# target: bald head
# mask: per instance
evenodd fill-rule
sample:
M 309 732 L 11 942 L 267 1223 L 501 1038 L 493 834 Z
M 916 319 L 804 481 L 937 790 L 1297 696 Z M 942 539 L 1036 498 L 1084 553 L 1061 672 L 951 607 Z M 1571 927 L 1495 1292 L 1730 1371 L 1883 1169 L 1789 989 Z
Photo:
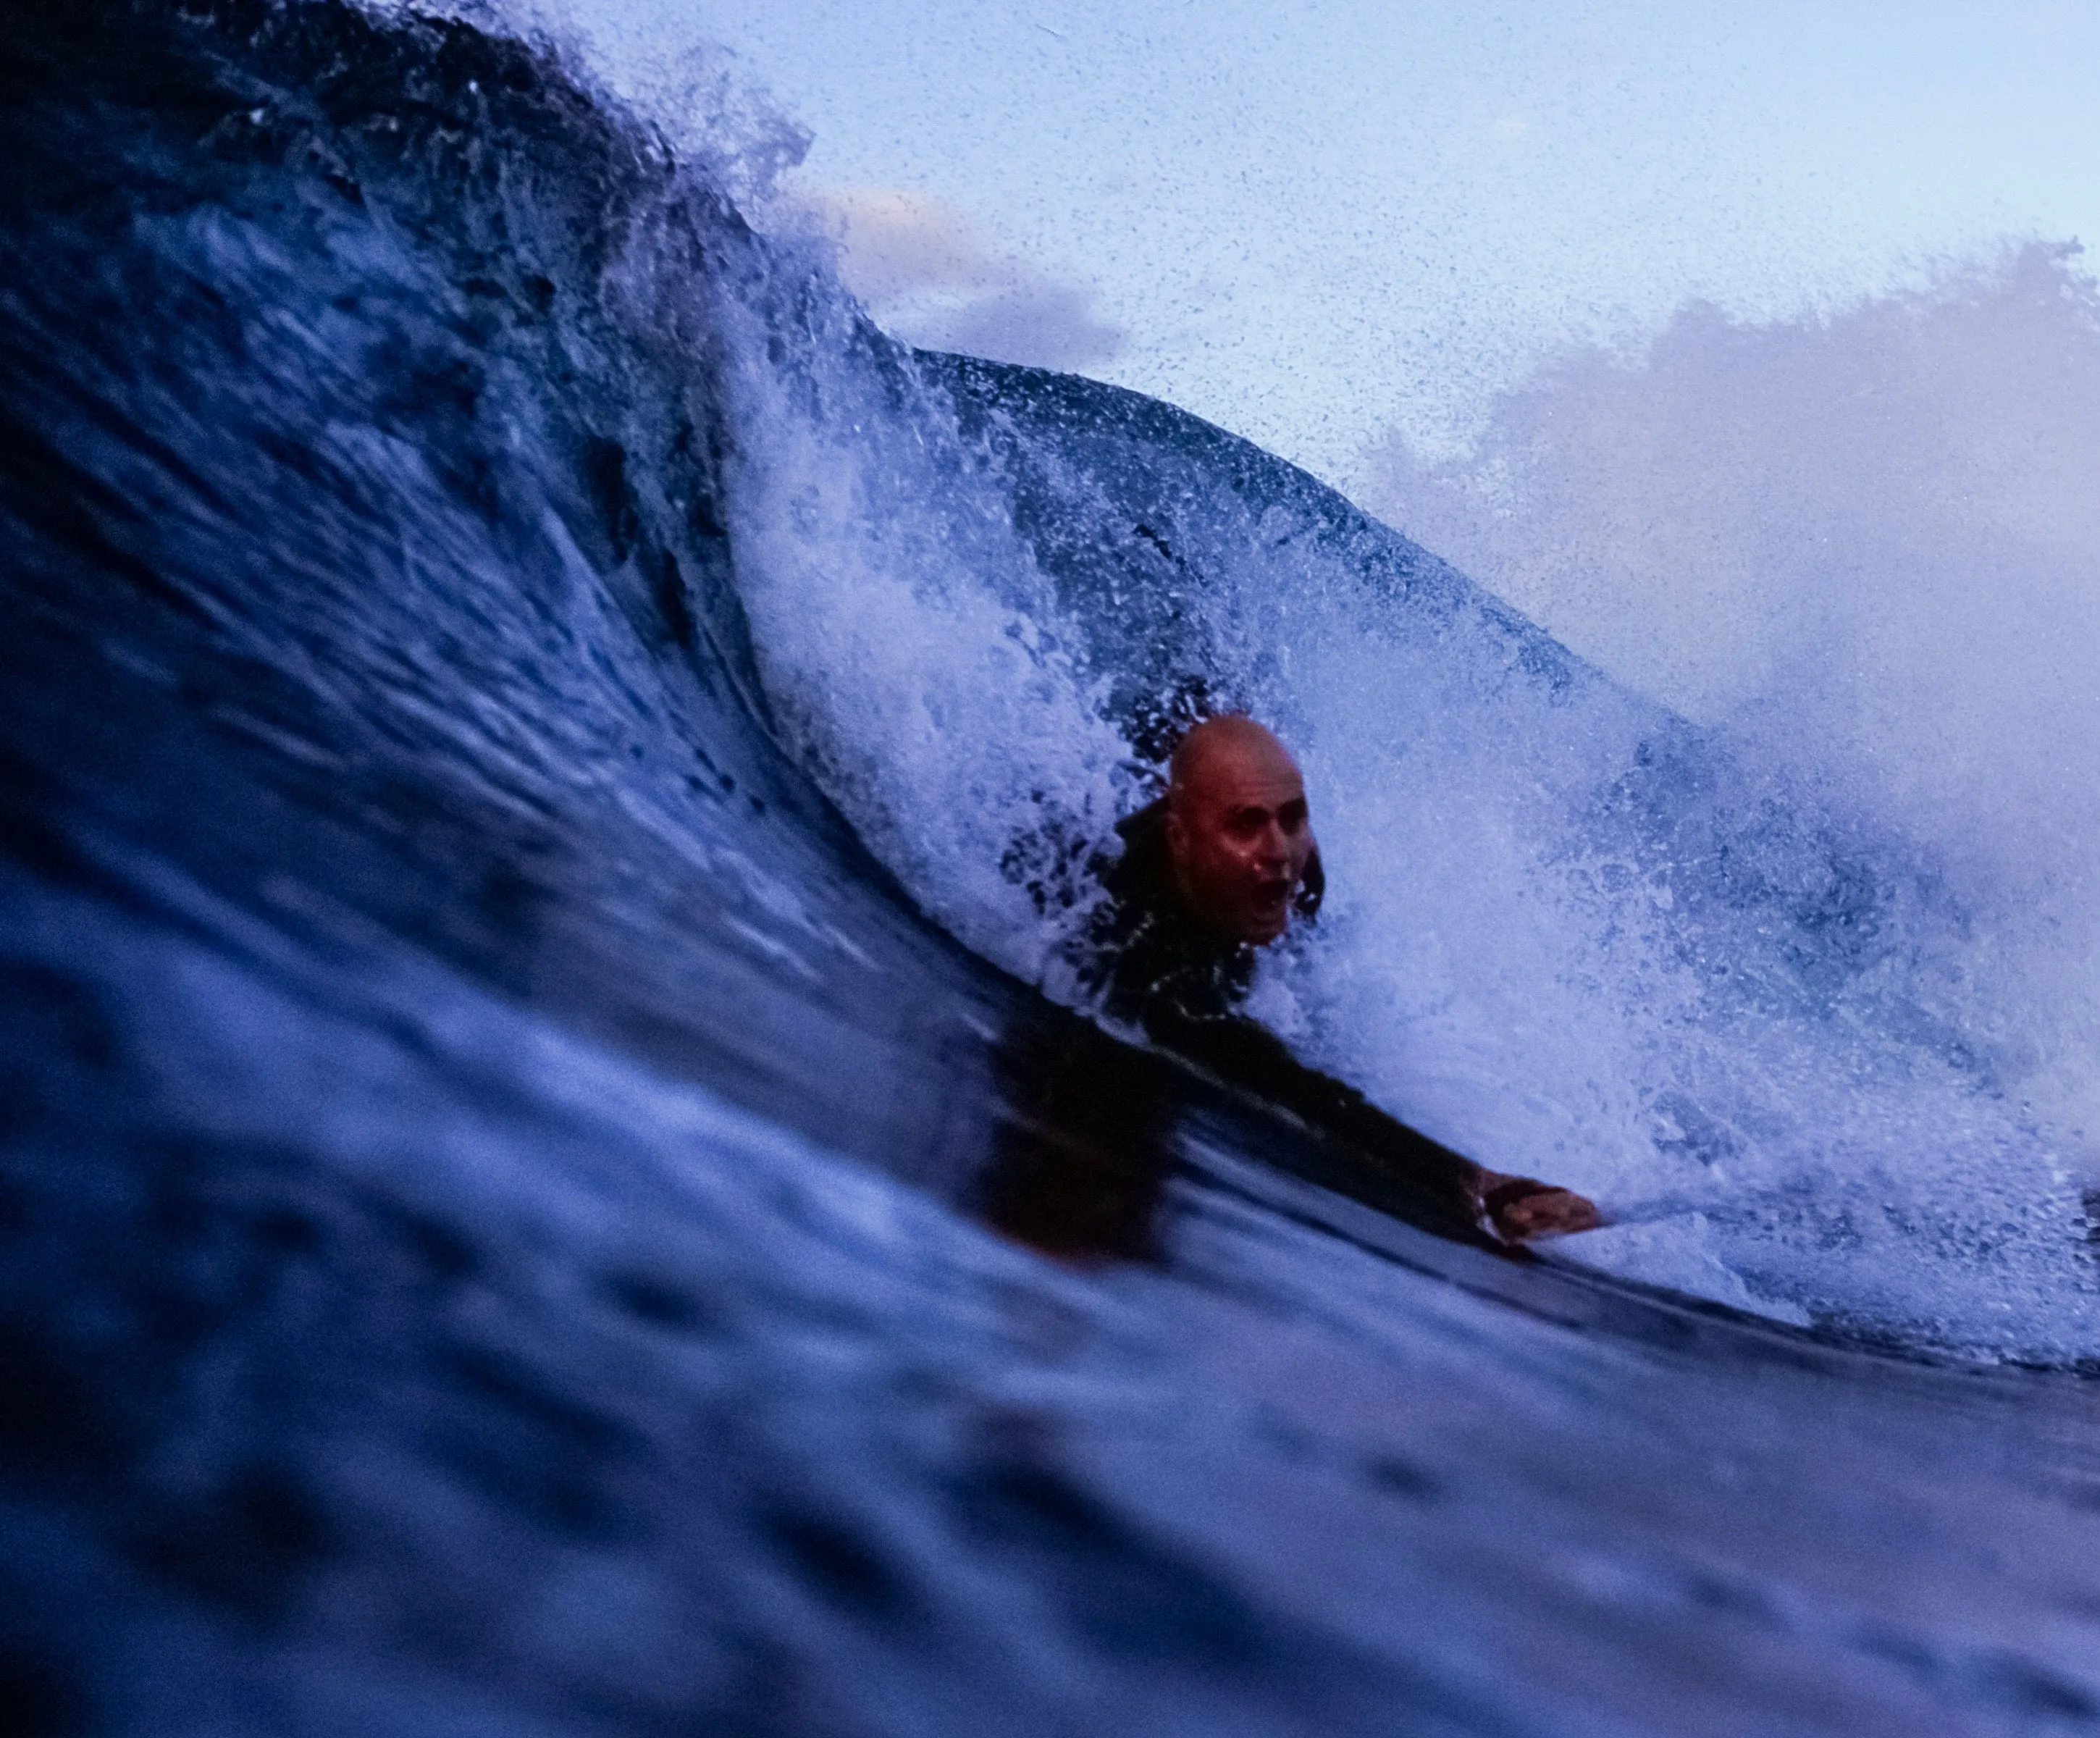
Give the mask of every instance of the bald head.
M 1245 715 L 1227 715 L 1209 718 L 1195 725 L 1185 734 L 1173 752 L 1170 766 L 1170 791 L 1184 791 L 1220 768 L 1257 768 L 1294 779 L 1300 776 L 1296 764 L 1278 739 L 1263 725 Z
M 1263 946 L 1282 935 L 1289 923 L 1292 902 L 1314 848 L 1301 772 L 1274 734 L 1249 717 L 1229 715 L 1204 721 L 1189 731 L 1174 752 L 1170 771 L 1167 837 L 1180 890 L 1199 922 L 1238 941 Z

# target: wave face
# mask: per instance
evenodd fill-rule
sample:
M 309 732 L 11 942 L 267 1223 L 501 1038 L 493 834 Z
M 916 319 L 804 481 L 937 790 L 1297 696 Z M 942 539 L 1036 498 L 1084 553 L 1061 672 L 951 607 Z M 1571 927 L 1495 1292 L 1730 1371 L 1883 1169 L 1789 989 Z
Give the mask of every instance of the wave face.
M 752 166 L 734 135 L 680 146 L 534 46 L 417 15 L 235 0 L 216 5 L 17 5 L 6 16 L 0 773 L 6 1171 L 0 1208 L 7 1687 L 36 1731 L 1541 1731 L 2018 1730 L 2093 1721 L 2093 1281 L 2076 1141 L 2022 1094 L 2032 1068 L 1989 964 L 1992 912 L 1933 836 L 1744 727 L 1696 725 L 1616 684 L 1449 567 L 1289 466 L 1167 406 L 1079 380 L 906 350 L 840 292 L 820 245 L 754 234 L 729 194 Z M 1174 722 L 1206 705 L 1253 708 L 1303 752 L 1333 888 L 1321 925 L 1266 970 L 1256 1005 L 1304 1051 L 1454 1145 L 1598 1193 L 1621 1226 L 1527 1267 L 1424 1235 L 1305 1181 L 1324 1162 L 1299 1131 L 1059 1012 L 1088 850 L 1148 789 Z M 1118 1264 L 1045 1262 L 1008 1211 L 1052 1156 L 1128 1148 L 1144 1176 Z M 1171 1111 L 1171 1130 L 1059 1123 L 1056 1070 Z

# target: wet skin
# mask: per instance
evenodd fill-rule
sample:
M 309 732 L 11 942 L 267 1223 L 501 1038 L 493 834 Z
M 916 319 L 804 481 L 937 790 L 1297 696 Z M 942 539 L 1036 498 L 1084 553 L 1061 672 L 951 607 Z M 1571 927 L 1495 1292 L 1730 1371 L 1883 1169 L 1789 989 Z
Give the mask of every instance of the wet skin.
M 1175 753 L 1171 772 L 1166 836 L 1181 893 L 1199 921 L 1233 940 L 1256 946 L 1269 945 L 1286 933 L 1297 892 L 1316 847 L 1301 771 L 1282 744 L 1266 728 L 1246 717 L 1224 717 L 1207 721 L 1191 730 Z M 1498 1238 L 1511 1244 L 1593 1229 L 1604 1222 L 1593 1202 L 1565 1189 L 1476 1167 L 1472 1186 L 1482 1220 Z
M 1280 938 L 1289 925 L 1291 902 L 1315 848 L 1301 773 L 1281 743 L 1260 725 L 1244 718 L 1221 717 L 1191 730 L 1173 757 L 1167 827 L 1167 838 L 1183 895 L 1200 920 L 1236 941 L 1261 946 Z

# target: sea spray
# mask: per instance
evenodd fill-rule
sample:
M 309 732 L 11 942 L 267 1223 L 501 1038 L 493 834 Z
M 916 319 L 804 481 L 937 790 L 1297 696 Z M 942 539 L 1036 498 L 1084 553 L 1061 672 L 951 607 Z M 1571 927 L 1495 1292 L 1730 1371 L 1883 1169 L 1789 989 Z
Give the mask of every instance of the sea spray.
M 1910 871 L 1886 882 L 1871 917 L 1875 964 L 1848 999 L 1855 1023 L 1939 1057 L 1966 1086 L 1952 1127 L 1996 1119 L 2017 1153 L 1942 1171 L 1930 1156 L 1946 1145 L 1926 1126 L 1895 1170 L 1934 1176 L 1926 1220 L 1958 1223 L 1970 1195 L 2000 1188 L 1997 1164 L 2043 1165 L 2072 1251 L 2082 1227 L 2076 1191 L 2093 1183 L 2100 1007 L 2092 989 L 2100 924 L 2090 867 L 2099 834 L 2100 509 L 2089 481 L 2100 456 L 2100 300 L 2076 251 L 2030 245 L 1945 270 L 1930 290 L 1881 298 L 1824 320 L 1755 325 L 1690 308 L 1640 358 L 1570 354 L 1498 404 L 1472 454 L 1433 465 L 1393 444 L 1373 460 L 1370 497 L 1633 684 L 1706 719 L 1785 809 L 1817 809 Z
M 1568 657 L 1459 576 L 1287 466 L 1245 458 L 1235 486 L 1199 489 L 1192 474 L 1230 439 L 1105 389 L 901 353 L 858 323 L 817 256 L 780 250 L 735 300 L 738 571 L 774 704 L 835 798 L 929 911 L 1009 967 L 1039 976 L 1083 899 L 1084 853 L 1149 787 L 1123 775 L 1154 719 L 1192 694 L 1269 717 L 1304 756 L 1336 890 L 1319 933 L 1279 954 L 1257 1003 L 1315 1061 L 1361 1081 L 1396 1112 L 1498 1167 L 1542 1172 L 1625 1205 L 1646 1227 L 1568 1247 L 1585 1258 L 1797 1320 L 1812 1317 L 1929 1343 L 2076 1352 L 2089 1341 L 2093 1292 L 2079 1198 L 2058 1132 L 2010 1092 L 1998 1049 L 1972 1039 L 1975 887 L 1896 807 L 1855 801 L 1829 768 L 1779 755 L 1747 724 L 1692 723 Z M 1074 400 L 1091 405 L 1084 445 L 1072 438 Z

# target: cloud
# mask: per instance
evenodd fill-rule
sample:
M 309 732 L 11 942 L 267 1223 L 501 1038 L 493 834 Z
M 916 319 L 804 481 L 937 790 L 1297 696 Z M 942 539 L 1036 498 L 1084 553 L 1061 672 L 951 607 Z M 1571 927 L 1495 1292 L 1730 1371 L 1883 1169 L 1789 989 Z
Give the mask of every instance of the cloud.
M 886 330 L 914 345 L 1060 370 L 1077 371 L 1105 364 L 1120 351 L 1125 333 L 1093 313 L 1092 293 L 986 247 L 964 214 L 938 200 L 900 190 L 850 188 L 825 190 L 805 201 L 841 245 L 840 273 L 847 285 Z
M 1123 332 L 1092 317 L 1090 295 L 1075 287 L 1039 280 L 1017 282 L 973 300 L 951 312 L 933 314 L 924 324 L 925 336 L 915 341 L 924 346 L 1071 372 L 1109 361 L 1121 346 Z
M 2041 858 L 2040 840 L 2071 840 L 2081 884 L 2100 817 L 2100 289 L 2071 248 L 2033 244 L 1945 273 L 1928 289 L 1884 296 L 1828 316 L 1749 324 L 1702 306 L 1683 309 L 1641 356 L 1574 351 L 1498 402 L 1473 452 L 1440 461 L 1392 437 L 1372 452 L 1361 495 L 1369 506 L 1518 606 L 1617 675 L 1702 719 L 1753 720 L 1813 763 L 1874 770 L 1921 814 L 1962 816 L 1966 835 Z

